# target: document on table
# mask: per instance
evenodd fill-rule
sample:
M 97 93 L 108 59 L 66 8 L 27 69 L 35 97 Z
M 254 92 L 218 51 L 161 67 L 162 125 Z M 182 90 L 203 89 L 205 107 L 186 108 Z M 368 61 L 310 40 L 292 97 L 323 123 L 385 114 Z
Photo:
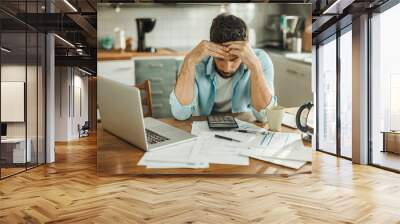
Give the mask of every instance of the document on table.
M 206 163 L 199 163 L 193 164 L 185 163 L 167 162 L 160 162 L 146 161 L 144 165 L 147 167 L 145 168 L 155 168 L 159 169 L 172 168 L 193 168 L 197 169 L 202 168 L 208 168 L 210 164 Z M 137 165 L 141 165 L 143 164 L 139 164 Z
M 230 131 L 209 129 L 207 121 L 196 121 L 192 123 L 192 129 L 191 133 L 200 137 L 197 141 L 195 152 L 191 155 L 201 161 L 208 161 L 209 163 L 237 165 L 249 165 L 249 157 L 241 154 L 242 150 L 249 150 L 246 143 L 250 142 L 255 139 L 256 135 L 255 134 L 243 133 L 234 131 L 235 129 Z M 240 130 L 242 129 L 260 132 L 266 131 L 264 129 L 260 128 L 253 124 L 236 119 Z M 241 141 L 240 143 L 223 139 L 216 138 L 215 134 Z
M 252 141 L 249 145 L 251 148 L 251 150 L 247 150 L 242 152 L 242 154 L 251 157 L 256 156 L 259 158 L 268 158 L 289 160 L 296 161 L 301 161 L 306 162 L 312 160 L 312 151 L 304 147 L 302 140 L 301 135 L 296 133 L 267 132 L 266 132 L 266 135 L 257 135 L 256 139 Z
M 240 129 L 244 129 L 257 132 L 256 134 L 239 132 L 232 130 L 228 131 L 222 130 L 213 130 L 209 129 L 207 121 L 192 122 L 192 134 L 200 137 L 192 141 L 173 145 L 156 151 L 146 152 L 137 165 L 142 165 L 148 168 L 208 168 L 210 163 L 216 164 L 239 165 L 249 165 L 249 157 L 260 160 L 296 169 L 298 169 L 312 159 L 312 151 L 304 147 L 300 134 L 292 133 L 271 132 L 247 122 L 236 120 Z M 215 137 L 215 134 L 240 141 L 241 142 L 231 141 Z
M 304 161 L 299 161 L 289 160 L 277 159 L 270 157 L 264 157 L 257 155 L 252 155 L 249 157 L 256 159 L 279 165 L 287 167 L 294 169 L 298 169 L 305 165 L 307 163 Z
M 200 161 L 192 154 L 195 153 L 194 148 L 198 141 L 194 140 L 193 141 L 185 142 L 173 145 L 169 147 L 161 149 L 155 151 L 147 152 L 144 155 L 138 163 L 138 165 L 146 166 L 148 168 L 208 168 L 209 164 L 205 161 Z
M 208 132 L 204 131 L 199 134 L 200 137 L 197 141 L 195 148 L 195 153 L 192 154 L 192 160 L 205 161 L 209 163 L 218 164 L 241 165 L 249 165 L 249 160 L 248 156 L 241 155 L 242 150 L 249 150 L 246 143 L 254 138 L 254 134 L 250 134 L 228 131 L 219 131 L 218 134 L 223 136 L 241 141 L 240 143 L 223 139 L 217 138 L 215 136 L 215 132 Z
M 170 147 L 165 148 L 150 152 L 146 152 L 137 165 L 142 165 L 148 168 L 208 168 L 209 163 L 219 164 L 240 165 L 249 165 L 249 160 L 248 156 L 241 155 L 241 150 L 248 150 L 246 143 L 251 141 L 255 138 L 254 134 L 243 133 L 230 131 L 218 131 L 218 134 L 222 136 L 238 140 L 241 143 L 218 138 L 215 137 L 216 132 L 206 131 L 200 131 L 197 135 L 200 137 L 193 141 L 176 144 Z

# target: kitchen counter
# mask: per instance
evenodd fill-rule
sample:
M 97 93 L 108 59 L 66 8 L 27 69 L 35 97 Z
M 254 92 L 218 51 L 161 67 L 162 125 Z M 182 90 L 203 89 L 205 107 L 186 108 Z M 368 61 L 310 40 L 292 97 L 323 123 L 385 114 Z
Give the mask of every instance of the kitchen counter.
M 276 49 L 263 48 L 269 55 L 274 66 L 274 80 L 275 94 L 277 97 L 280 105 L 286 107 L 297 107 L 305 103 L 313 100 L 312 83 L 311 61 L 312 57 L 311 53 L 297 53 Z
M 312 61 L 312 53 L 310 52 L 305 52 L 297 53 L 285 50 L 274 48 L 261 48 L 264 50 L 268 53 L 281 55 L 290 60 L 303 63 L 310 65 L 311 65 Z
M 174 57 L 183 58 L 189 51 L 176 51 L 168 49 L 158 49 L 156 53 L 148 52 L 126 51 L 122 52 L 118 51 L 106 51 L 102 50 L 97 53 L 97 57 L 98 61 L 103 61 L 124 60 L 128 60 L 134 58 L 146 58 L 169 57 Z M 288 51 L 271 48 L 263 48 L 268 53 L 278 54 L 283 56 L 291 60 L 304 63 L 311 65 L 311 53 L 305 53 L 307 52 L 299 53 L 295 53 Z
M 100 61 L 124 60 L 128 60 L 134 58 L 143 58 L 164 57 L 183 57 L 185 56 L 187 52 L 183 51 L 175 51 L 167 49 L 158 49 L 157 52 L 151 53 L 153 52 L 148 52 L 126 51 L 122 52 L 118 51 L 99 51 L 97 54 L 97 60 Z

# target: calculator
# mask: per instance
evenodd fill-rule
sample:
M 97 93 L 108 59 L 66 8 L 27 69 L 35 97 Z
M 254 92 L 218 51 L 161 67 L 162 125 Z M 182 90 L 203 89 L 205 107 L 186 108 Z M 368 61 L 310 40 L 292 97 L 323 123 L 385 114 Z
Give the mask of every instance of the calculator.
M 210 129 L 231 129 L 238 128 L 238 125 L 233 116 L 229 115 L 211 115 L 207 117 L 208 125 Z

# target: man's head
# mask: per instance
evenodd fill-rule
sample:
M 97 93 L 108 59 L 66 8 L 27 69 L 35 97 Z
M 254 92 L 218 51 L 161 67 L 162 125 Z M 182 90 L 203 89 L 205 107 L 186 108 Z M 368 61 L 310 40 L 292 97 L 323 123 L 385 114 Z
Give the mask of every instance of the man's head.
M 221 44 L 232 41 L 248 41 L 248 30 L 246 25 L 244 21 L 238 17 L 230 14 L 225 13 L 219 15 L 215 18 L 213 20 L 210 30 L 210 41 L 219 44 Z M 232 76 L 236 71 L 239 67 L 241 63 L 240 59 L 236 57 L 231 57 L 228 59 L 222 59 L 214 58 L 215 64 L 219 73 L 225 77 Z

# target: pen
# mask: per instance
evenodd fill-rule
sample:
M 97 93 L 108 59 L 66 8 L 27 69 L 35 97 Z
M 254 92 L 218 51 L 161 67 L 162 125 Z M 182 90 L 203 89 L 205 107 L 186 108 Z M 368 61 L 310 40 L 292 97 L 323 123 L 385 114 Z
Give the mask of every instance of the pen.
M 215 137 L 218 138 L 227 140 L 232 141 L 241 142 L 239 140 L 233 139 L 228 137 L 215 134 Z
M 246 133 L 250 133 L 255 134 L 259 133 L 263 135 L 267 135 L 266 134 L 265 132 L 261 132 L 248 130 L 244 130 L 240 129 L 241 130 L 236 130 L 237 132 Z
M 244 130 L 236 130 L 237 132 L 246 133 L 251 133 L 256 134 L 257 132 L 256 131 Z

